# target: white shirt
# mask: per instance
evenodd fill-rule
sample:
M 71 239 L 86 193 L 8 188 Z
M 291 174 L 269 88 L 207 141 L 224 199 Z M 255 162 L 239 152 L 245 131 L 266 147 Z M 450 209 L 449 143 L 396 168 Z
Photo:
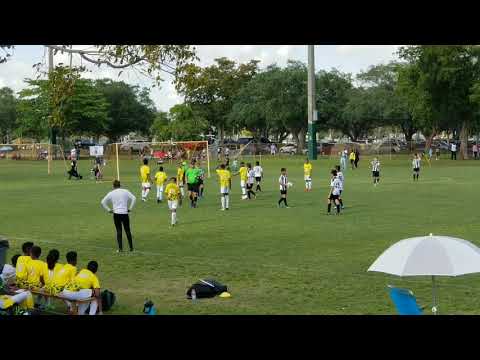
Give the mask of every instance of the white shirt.
M 339 171 L 338 173 L 337 171 L 337 178 L 340 180 L 341 184 L 340 190 L 342 190 L 343 192 L 344 186 L 344 178 L 343 173 Z
M 334 195 L 340 195 L 341 186 L 342 186 L 340 179 L 337 178 L 339 177 L 335 177 L 331 182 L 331 187 L 333 188 L 332 193 Z
M 451 151 L 456 152 L 457 149 L 456 144 L 452 143 L 454 144 L 451 144 Z
M 255 166 L 253 169 L 255 176 L 256 177 L 261 177 L 263 173 L 263 170 L 261 166 Z
M 341 155 L 342 158 L 346 159 L 348 157 L 348 153 L 347 150 L 344 150 Z
M 286 175 L 281 175 L 279 178 L 280 191 L 281 190 L 287 190 L 288 179 Z
M 130 192 L 128 190 L 119 188 L 114 190 L 110 192 L 102 199 L 101 204 L 105 210 L 110 211 L 110 209 L 107 205 L 107 201 L 111 201 L 114 214 L 128 214 L 128 210 L 133 208 L 136 200 L 136 197 Z M 131 201 L 130 208 L 128 208 L 128 202 L 129 198 Z
M 413 159 L 412 163 L 412 167 L 415 169 L 416 168 L 420 168 L 420 159 Z
M 253 184 L 255 180 L 255 177 L 254 172 L 251 168 L 249 171 L 248 169 L 247 176 L 247 183 L 249 184 Z

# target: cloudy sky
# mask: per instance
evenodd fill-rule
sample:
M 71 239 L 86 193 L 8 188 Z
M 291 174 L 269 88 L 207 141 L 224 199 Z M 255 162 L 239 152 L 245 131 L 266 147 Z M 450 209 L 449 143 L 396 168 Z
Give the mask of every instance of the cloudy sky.
M 355 74 L 374 64 L 385 63 L 396 58 L 397 45 L 317 45 L 315 49 L 315 60 L 316 70 L 336 68 L 341 71 Z M 279 45 L 203 45 L 196 46 L 201 65 L 210 65 L 215 58 L 227 57 L 238 62 L 246 62 L 252 59 L 260 60 L 260 67 L 265 67 L 274 63 L 283 67 L 289 59 L 307 62 L 307 46 Z M 8 86 L 18 91 L 24 87 L 23 79 L 33 77 L 37 74 L 31 65 L 41 62 L 46 63 L 46 51 L 42 45 L 16 46 L 12 59 L 5 63 L 0 65 L 0 87 Z M 125 71 L 118 77 L 118 71 L 105 67 L 100 68 L 89 66 L 90 71 L 84 77 L 93 78 L 110 78 L 149 87 L 153 85 L 151 81 L 135 71 Z M 152 89 L 151 96 L 159 110 L 166 111 L 175 104 L 182 102 L 182 97 L 176 93 L 170 77 L 166 75 L 160 89 Z M 57 54 L 55 58 L 55 63 L 63 62 L 68 64 L 68 55 Z M 73 64 L 79 64 L 79 60 L 74 55 Z M 87 45 L 74 46 L 80 49 L 87 49 Z

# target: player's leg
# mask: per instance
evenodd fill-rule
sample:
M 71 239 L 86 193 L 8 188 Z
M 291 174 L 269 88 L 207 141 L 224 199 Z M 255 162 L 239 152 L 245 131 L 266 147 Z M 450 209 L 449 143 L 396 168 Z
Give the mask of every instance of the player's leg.
M 145 200 L 146 200 L 150 191 L 150 184 L 148 183 L 145 189 Z
M 331 207 L 332 203 L 331 196 L 327 199 L 327 213 L 330 214 L 331 212 Z
M 304 176 L 305 186 L 305 191 L 306 193 L 309 189 L 308 184 L 308 176 Z
M 229 210 L 229 190 L 227 187 L 225 195 L 225 209 L 228 210 Z
M 225 210 L 226 199 L 225 198 L 225 188 L 223 187 L 221 187 L 221 210 Z
M 289 208 L 287 201 L 287 191 L 284 191 L 283 197 L 284 201 L 283 199 L 286 208 Z
M 338 200 L 342 209 L 344 208 L 343 200 L 341 195 L 342 195 L 343 190 L 340 190 L 340 194 L 338 198 Z
M 338 197 L 336 200 L 335 198 L 336 209 L 337 211 L 337 215 L 340 214 L 340 205 L 341 207 L 340 202 Z
M 161 199 L 161 196 L 160 185 L 156 185 L 157 192 L 156 196 L 157 200 L 157 203 L 160 203 Z
M 115 228 L 116 230 L 116 237 L 119 251 L 123 251 L 122 236 L 122 223 L 120 214 L 114 214 L 113 216 Z
M 130 249 L 130 251 L 133 251 L 133 243 L 130 226 L 129 215 L 127 214 L 123 214 L 121 218 L 123 225 L 128 241 Z
M 240 184 L 241 188 L 242 195 L 242 199 L 245 199 L 246 195 L 246 185 L 244 180 L 241 180 Z

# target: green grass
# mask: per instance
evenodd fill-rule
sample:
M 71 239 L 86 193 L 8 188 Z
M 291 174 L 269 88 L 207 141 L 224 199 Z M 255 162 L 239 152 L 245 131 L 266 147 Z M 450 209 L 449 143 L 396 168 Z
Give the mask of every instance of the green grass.
M 179 227 L 173 229 L 169 227 L 170 216 L 166 204 L 156 205 L 153 190 L 148 203 L 138 202 L 131 217 L 136 253 L 115 254 L 116 245 L 111 217 L 99 205 L 102 196 L 111 189 L 111 182 L 96 184 L 91 180 L 67 181 L 62 174 L 63 162 L 55 162 L 54 176 L 46 176 L 46 162 L 0 161 L 0 233 L 11 240 L 10 256 L 18 252 L 22 242 L 31 239 L 42 247 L 44 255 L 52 248 L 60 249 L 62 260 L 67 251 L 76 250 L 79 254 L 79 267 L 94 259 L 100 263 L 99 276 L 102 286 L 115 292 L 118 300 L 111 314 L 140 314 L 146 297 L 152 299 L 160 314 L 393 314 L 394 310 L 387 293 L 386 284 L 392 284 L 412 289 L 422 305 L 431 305 L 431 282 L 427 277 L 401 278 L 366 271 L 373 261 L 390 245 L 404 238 L 432 233 L 462 237 L 480 246 L 480 223 L 478 213 L 480 161 L 433 161 L 431 167 L 424 165 L 419 183 L 412 183 L 409 158 L 382 159 L 381 183 L 376 189 L 372 185 L 366 157 L 362 157 L 359 170 L 346 170 L 344 198 L 346 208 L 342 216 L 326 216 L 326 199 L 329 182 L 329 170 L 336 162 L 335 158 L 314 161 L 313 190 L 310 194 L 303 191 L 303 158 L 287 157 L 273 160 L 262 159 L 266 177 L 258 200 L 240 201 L 239 177 L 234 177 L 230 212 L 221 212 L 217 181 L 214 175 L 206 183 L 205 199 L 200 201 L 198 209 L 190 209 L 187 203 L 178 212 Z M 446 314 L 478 314 L 477 300 L 480 293 L 480 275 L 472 275 L 456 278 L 439 278 L 439 312 Z M 186 288 L 198 278 L 212 277 L 228 285 L 233 298 L 203 300 L 194 304 L 185 299 Z M 295 184 L 289 193 L 289 209 L 277 209 L 279 168 L 288 167 L 289 179 Z M 122 161 L 121 179 L 124 186 L 140 197 L 137 161 Z M 87 161 L 81 161 L 80 168 L 85 176 L 88 168 Z M 168 174 L 173 175 L 173 168 L 167 167 Z

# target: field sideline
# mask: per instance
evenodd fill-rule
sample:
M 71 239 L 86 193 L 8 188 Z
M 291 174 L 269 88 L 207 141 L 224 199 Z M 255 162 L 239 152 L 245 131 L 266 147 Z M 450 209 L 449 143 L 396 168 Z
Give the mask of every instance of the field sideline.
M 169 229 L 170 217 L 166 204 L 156 205 L 154 188 L 147 203 L 140 202 L 139 161 L 127 160 L 121 162 L 121 184 L 137 196 L 138 202 L 131 216 L 136 253 L 115 254 L 116 244 L 111 216 L 100 207 L 100 200 L 111 188 L 111 182 L 96 183 L 88 178 L 89 162 L 81 160 L 79 165 L 84 181 L 68 181 L 63 175 L 64 161 L 55 161 L 54 176 L 46 175 L 46 162 L 0 160 L 0 234 L 10 239 L 11 248 L 7 258 L 18 252 L 23 241 L 32 240 L 43 248 L 42 259 L 51 248 L 60 249 L 62 263 L 68 250 L 79 252 L 79 268 L 91 260 L 98 260 L 101 286 L 115 292 L 118 300 L 110 314 L 141 314 L 145 298 L 153 299 L 159 314 L 395 314 L 386 289 L 387 283 L 407 287 L 414 291 L 421 305 L 431 307 L 431 283 L 428 277 L 400 278 L 366 271 L 373 261 L 390 245 L 404 238 L 431 233 L 461 237 L 480 245 L 479 194 L 480 161 L 433 161 L 430 168 L 424 161 L 419 183 L 413 183 L 410 157 L 381 158 L 381 180 L 378 188 L 373 188 L 369 166 L 371 158 L 362 156 L 358 170 L 346 170 L 344 198 L 346 208 L 341 216 L 325 216 L 329 181 L 329 169 L 339 161 L 325 158 L 313 162 L 313 192 L 303 192 L 303 157 L 283 157 L 279 159 L 261 159 L 265 171 L 264 190 L 256 200 L 240 201 L 239 177 L 234 177 L 229 212 L 220 212 L 219 188 L 212 164 L 212 178 L 206 181 L 205 199 L 200 200 L 198 209 L 190 209 L 187 202 L 178 211 L 179 227 Z M 439 312 L 445 314 L 479 314 L 476 300 L 480 295 L 480 275 L 470 275 L 457 278 L 439 278 Z M 185 299 L 186 288 L 198 278 L 214 278 L 228 285 L 232 298 L 203 300 L 193 304 Z M 287 167 L 290 181 L 294 183 L 287 198 L 291 209 L 277 209 L 279 194 L 277 183 L 280 167 Z M 173 167 L 167 166 L 167 175 L 175 175 Z

